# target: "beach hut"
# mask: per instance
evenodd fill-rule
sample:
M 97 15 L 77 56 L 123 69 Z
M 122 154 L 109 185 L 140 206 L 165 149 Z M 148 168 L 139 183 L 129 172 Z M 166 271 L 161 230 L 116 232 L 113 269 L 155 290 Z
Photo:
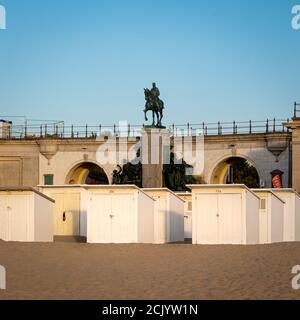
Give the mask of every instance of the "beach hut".
M 192 196 L 190 192 L 176 192 L 176 193 L 181 199 L 185 201 L 184 210 L 184 238 L 187 239 L 192 239 Z
M 150 196 L 155 200 L 154 230 L 154 243 L 163 243 L 184 241 L 184 201 L 178 196 L 173 192 L 167 188 L 144 188 L 143 191 Z
M 53 242 L 53 207 L 54 201 L 50 198 L 30 187 L 5 188 L 1 187 L 0 190 L 0 239 L 7 241 L 34 242 Z
M 291 241 L 300 241 L 300 195 L 293 189 L 286 189 L 272 189 L 273 192 L 285 202 L 284 207 L 284 221 L 283 236 L 283 240 L 288 242 Z
M 270 190 L 262 189 L 251 189 L 260 199 L 259 217 L 260 223 L 260 228 L 259 226 L 260 234 L 260 243 L 263 244 L 281 242 L 283 241 L 283 230 L 284 208 L 284 201 L 280 198 L 274 193 Z
M 154 243 L 154 211 L 155 201 L 148 195 L 144 191 L 133 185 L 105 185 L 101 186 L 93 186 L 87 188 L 89 195 L 89 203 L 87 221 L 87 242 L 92 243 Z
M 193 244 L 259 244 L 259 198 L 248 188 L 244 185 L 189 185 L 192 191 L 192 217 L 193 221 L 192 240 Z
M 84 186 L 80 185 L 52 185 L 50 186 L 39 186 L 39 190 L 51 198 L 55 200 L 54 209 L 53 219 L 54 227 L 54 235 L 59 236 L 80 236 L 87 237 L 87 221 L 88 199 L 88 195 L 87 190 Z

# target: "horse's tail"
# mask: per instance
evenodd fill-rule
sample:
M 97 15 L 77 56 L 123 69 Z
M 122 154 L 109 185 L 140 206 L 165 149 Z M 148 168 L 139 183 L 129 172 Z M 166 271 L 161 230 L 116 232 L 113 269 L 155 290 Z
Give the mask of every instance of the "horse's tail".
M 159 100 L 159 105 L 162 111 L 164 108 L 164 102 L 161 100 Z

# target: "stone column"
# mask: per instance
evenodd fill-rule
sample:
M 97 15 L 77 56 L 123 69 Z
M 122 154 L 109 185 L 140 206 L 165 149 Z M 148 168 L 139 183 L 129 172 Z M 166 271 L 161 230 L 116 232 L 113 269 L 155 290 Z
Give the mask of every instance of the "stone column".
M 298 116 L 297 118 L 293 118 L 293 121 L 285 124 L 286 127 L 292 130 L 292 185 L 294 189 L 298 192 L 300 192 L 300 119 Z
M 163 186 L 163 175 L 162 177 L 164 159 L 166 159 L 166 155 L 169 154 L 169 146 L 170 136 L 168 130 L 164 129 L 156 128 L 145 128 L 142 132 L 142 158 L 143 168 L 142 172 L 143 178 L 143 188 L 159 188 Z

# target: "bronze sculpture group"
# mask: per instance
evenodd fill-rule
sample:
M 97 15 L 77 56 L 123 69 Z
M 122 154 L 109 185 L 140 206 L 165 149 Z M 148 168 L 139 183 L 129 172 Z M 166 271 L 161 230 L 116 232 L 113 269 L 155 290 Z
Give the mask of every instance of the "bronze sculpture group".
M 192 167 L 182 160 L 182 163 L 178 162 L 173 152 L 170 153 L 170 164 L 164 164 L 162 172 L 163 180 L 163 185 L 174 191 L 186 191 L 186 184 L 194 182 L 193 176 L 186 176 L 186 168 Z M 160 91 L 154 82 L 152 85 L 152 89 L 144 89 L 145 99 L 146 100 L 144 112 L 146 121 L 148 121 L 147 114 L 148 111 L 152 111 L 153 122 L 151 126 L 144 126 L 147 128 L 156 128 L 163 129 L 162 123 L 164 103 L 160 98 Z M 142 164 L 140 161 L 136 164 L 128 162 L 121 166 L 119 164 L 113 172 L 112 177 L 112 184 L 134 184 L 139 187 L 143 187 L 142 176 Z M 140 158 L 140 149 L 135 157 Z

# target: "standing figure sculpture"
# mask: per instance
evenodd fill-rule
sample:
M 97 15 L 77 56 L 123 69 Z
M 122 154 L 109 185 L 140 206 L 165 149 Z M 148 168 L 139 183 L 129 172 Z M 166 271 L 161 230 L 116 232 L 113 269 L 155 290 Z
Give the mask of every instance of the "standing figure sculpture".
M 147 89 L 144 89 L 145 99 L 146 101 L 144 113 L 145 115 L 145 121 L 148 121 L 147 114 L 148 111 L 152 111 L 152 116 L 153 118 L 152 127 L 164 128 L 162 126 L 163 111 L 164 107 L 164 102 L 159 98 L 160 94 L 160 92 L 158 88 L 155 83 L 152 84 L 152 88 L 151 90 Z M 157 120 L 155 124 L 155 115 Z

